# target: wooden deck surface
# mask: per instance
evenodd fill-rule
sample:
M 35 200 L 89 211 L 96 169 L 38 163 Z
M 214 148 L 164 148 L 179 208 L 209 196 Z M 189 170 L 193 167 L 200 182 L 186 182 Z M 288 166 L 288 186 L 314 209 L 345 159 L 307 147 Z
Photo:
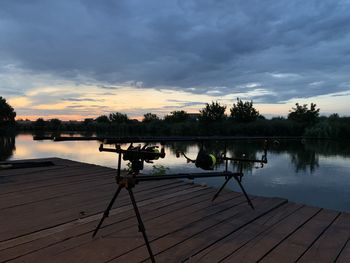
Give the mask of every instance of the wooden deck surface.
M 252 210 L 247 204 L 243 194 L 227 191 L 223 192 L 215 201 L 211 202 L 215 189 L 177 180 L 165 181 L 143 182 L 135 187 L 134 192 L 157 262 L 297 262 L 350 262 L 350 214 L 344 213 L 292 203 L 280 198 L 267 198 L 251 196 L 256 209 Z M 115 170 L 104 167 L 55 158 L 36 160 L 37 161 L 52 161 L 56 165 L 46 167 L 0 170 L 0 262 L 150 262 L 143 238 L 137 227 L 137 221 L 128 196 L 127 191 L 123 190 L 96 237 L 92 239 L 92 233 L 116 188 L 114 176 Z

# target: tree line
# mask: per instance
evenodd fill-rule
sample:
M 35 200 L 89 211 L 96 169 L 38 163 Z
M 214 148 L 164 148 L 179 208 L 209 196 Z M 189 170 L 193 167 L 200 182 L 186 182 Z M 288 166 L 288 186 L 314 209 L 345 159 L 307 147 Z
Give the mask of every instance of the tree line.
M 151 112 L 144 114 L 142 121 L 130 119 L 127 114 L 116 112 L 94 118 L 87 118 L 82 121 L 62 121 L 56 118 L 45 120 L 39 117 L 36 121 L 22 120 L 15 121 L 16 114 L 13 108 L 8 104 L 4 98 L 0 97 L 0 130 L 9 127 L 13 127 L 19 131 L 78 131 L 116 134 L 121 135 L 203 135 L 246 136 L 303 136 L 317 138 L 338 138 L 347 139 L 350 132 L 350 118 L 346 117 L 339 117 L 338 113 L 327 117 L 320 117 L 320 109 L 313 103 L 300 105 L 298 102 L 290 111 L 287 118 L 281 117 L 277 117 L 270 119 L 266 119 L 254 106 L 252 101 L 243 101 L 238 98 L 236 102 L 229 108 L 229 115 L 226 114 L 227 106 L 215 101 L 208 103 L 197 113 L 188 113 L 184 110 L 174 111 L 162 118 Z

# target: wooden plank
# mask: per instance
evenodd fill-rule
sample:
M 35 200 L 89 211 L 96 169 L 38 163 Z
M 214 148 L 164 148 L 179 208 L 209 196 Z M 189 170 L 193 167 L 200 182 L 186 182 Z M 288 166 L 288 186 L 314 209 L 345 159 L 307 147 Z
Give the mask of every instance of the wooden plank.
M 36 191 L 31 193 L 26 196 L 23 194 L 13 194 L 10 196 L 6 196 L 6 198 L 1 198 L 0 207 L 0 211 L 20 206 L 23 207 L 34 203 L 45 202 L 46 200 L 50 200 L 58 198 L 66 197 L 72 195 L 83 194 L 86 192 L 92 192 L 102 188 L 103 189 L 105 188 L 112 189 L 115 187 L 115 183 L 111 182 L 100 182 L 99 180 L 95 180 L 89 182 L 82 185 L 78 188 L 70 185 L 59 186 L 50 188 L 50 191 Z M 45 195 L 42 194 L 45 193 Z
M 344 245 L 340 253 L 336 259 L 335 263 L 346 263 L 350 262 L 350 239 L 348 239 L 346 243 Z
M 211 198 L 207 195 L 213 195 L 213 191 L 206 188 L 206 195 L 200 195 L 196 198 L 190 199 L 183 203 L 176 202 L 172 201 L 172 205 L 167 206 L 162 202 L 157 209 L 157 204 L 150 206 L 142 207 L 142 202 L 138 204 L 140 204 L 142 213 L 145 213 L 145 220 L 152 218 L 157 217 L 163 213 L 173 212 L 179 209 L 183 209 L 183 204 L 186 208 L 190 204 L 201 203 L 205 197 L 205 199 Z M 99 236 L 110 232 L 111 228 L 120 228 L 124 229 L 128 227 L 134 232 L 137 233 L 136 229 L 137 229 L 136 225 L 135 216 L 133 211 L 130 210 L 122 213 L 119 213 L 117 217 L 112 216 L 108 218 L 99 233 Z M 51 253 L 54 253 L 59 250 L 66 249 L 70 247 L 80 246 L 78 245 L 91 242 L 91 235 L 92 231 L 96 226 L 98 222 L 92 222 L 88 228 L 82 233 L 73 235 L 73 238 L 68 241 L 61 244 L 56 244 Z M 71 234 L 72 233 L 62 232 L 63 240 L 65 240 L 67 234 Z M 57 241 L 57 235 L 54 236 L 50 238 L 54 240 L 52 241 Z M 43 246 L 47 245 L 47 239 L 44 239 Z M 51 248 L 48 247 L 49 252 Z M 152 208 L 155 207 L 155 210 Z
M 292 214 L 303 207 L 303 205 L 291 203 L 288 203 L 284 205 L 279 207 L 267 214 L 257 219 L 251 223 L 231 234 L 226 233 L 222 239 L 218 239 L 213 242 L 206 242 L 202 247 L 196 246 L 190 254 L 189 252 L 185 260 L 188 260 L 192 262 L 216 262 L 221 260 L 231 255 L 234 251 L 239 249 L 245 245 L 258 236 L 262 234 L 276 224 L 284 220 Z
M 74 194 L 98 187 L 110 185 L 112 187 L 116 185 L 112 177 L 104 179 L 97 177 L 92 179 L 83 181 L 79 180 L 74 182 L 68 182 L 64 184 L 56 184 L 46 188 L 38 189 L 32 189 L 25 191 L 20 191 L 14 192 L 1 196 L 0 205 L 0 210 L 11 207 L 24 205 L 35 202 L 39 202 L 46 199 L 52 198 Z
M 173 205 L 179 201 L 201 196 L 206 195 L 210 192 L 212 192 L 211 188 L 194 185 L 192 185 L 187 188 L 184 188 L 179 191 L 169 192 L 168 194 L 138 202 L 140 206 L 144 212 L 148 212 L 159 209 L 163 209 L 163 206 Z M 89 216 L 85 217 L 78 220 L 40 231 L 35 232 L 32 234 L 23 236 L 13 239 L 6 241 L 0 243 L 1 248 L 11 247 L 15 246 L 20 245 L 29 241 L 33 241 L 38 239 L 44 237 L 51 235 L 51 233 L 55 233 L 63 231 L 70 228 L 74 228 L 79 225 L 87 224 L 94 221 L 98 220 L 102 217 L 102 213 Z M 132 206 L 130 205 L 110 209 L 110 216 L 117 214 L 129 212 L 132 210 Z M 92 223 L 96 225 L 96 222 Z M 72 232 L 67 233 L 71 234 Z
M 260 233 L 254 238 L 247 243 L 242 247 L 237 250 L 233 250 L 229 256 L 224 258 L 222 262 L 256 262 L 286 238 L 293 233 L 304 224 L 314 216 L 321 211 L 319 210 L 321 209 L 310 207 L 305 206 L 300 209 L 296 211 L 286 218 L 272 227 Z
M 6 226 L 0 230 L 0 239 L 1 241 L 13 238 L 17 236 L 28 234 L 43 229 L 72 221 L 81 218 L 82 210 L 85 216 L 87 216 L 102 212 L 104 210 L 112 196 L 116 188 L 115 187 L 108 192 L 103 192 L 99 191 L 67 198 L 59 198 L 42 203 L 29 204 L 24 209 L 21 207 L 15 207 L 11 209 L 6 209 L 6 213 L 4 212 L 0 214 L 0 222 L 6 222 Z M 185 185 L 186 183 L 179 181 L 170 184 L 166 184 L 163 188 L 151 189 L 146 188 L 139 197 L 139 201 L 169 192 L 171 190 L 176 192 L 176 188 Z M 128 204 L 129 200 L 125 191 L 123 191 L 118 201 L 120 201 L 114 205 L 122 206 Z M 34 214 L 42 216 L 34 218 Z
M 73 182 L 77 180 L 83 181 L 84 179 L 89 180 L 93 179 L 97 176 L 104 178 L 111 177 L 116 174 L 114 170 L 97 169 L 91 168 L 91 169 L 80 167 L 79 168 L 71 169 L 66 168 L 42 173 L 42 178 L 39 178 L 35 175 L 31 175 L 31 178 L 29 180 L 25 180 L 17 179 L 13 181 L 1 186 L 2 190 L 4 191 L 1 195 L 8 193 L 20 191 L 31 191 L 31 185 L 33 189 L 43 187 L 45 187 L 61 183 L 62 184 L 69 182 Z
M 35 187 L 35 189 L 32 188 L 28 189 L 24 189 L 18 186 L 16 187 L 16 191 L 11 193 L 1 195 L 0 203 L 0 207 L 7 207 L 9 203 L 16 205 L 16 199 L 24 198 L 26 201 L 30 201 L 33 194 L 45 199 L 52 193 L 57 194 L 57 189 L 61 188 L 75 192 L 79 191 L 80 187 L 84 187 L 88 184 L 102 183 L 109 182 L 115 185 L 115 180 L 113 174 L 109 174 L 102 171 L 100 174 L 93 172 L 90 174 L 85 171 L 77 171 L 80 173 L 76 174 L 80 177 L 86 177 L 87 173 L 89 175 L 89 179 L 76 179 L 67 181 L 66 178 L 62 178 L 62 183 L 60 183 L 56 180 L 52 180 L 51 184 L 42 186 L 42 188 Z M 166 184 L 170 181 L 161 183 L 155 182 L 150 182 L 146 185 L 151 188 L 153 185 Z M 142 187 L 137 188 L 143 188 Z
M 156 259 L 160 262 L 180 262 L 188 256 L 187 252 L 191 250 L 193 244 L 195 247 L 196 242 L 201 243 L 204 238 L 204 242 L 222 235 L 228 231 L 233 232 L 240 228 L 246 224 L 267 212 L 272 210 L 286 202 L 286 200 L 278 199 L 272 199 L 257 198 L 253 200 L 257 209 L 253 210 L 244 202 L 238 205 L 211 215 L 206 216 L 200 220 L 188 224 L 184 223 L 183 227 L 174 232 L 170 232 L 161 236 L 161 239 L 158 238 L 151 243 Z M 115 256 L 113 261 L 125 262 L 128 258 L 136 262 L 146 261 L 149 256 L 144 246 L 120 257 Z M 159 229 L 152 229 L 152 233 L 156 232 Z M 167 228 L 170 226 L 166 225 L 163 227 Z
M 262 258 L 261 262 L 294 262 L 298 260 L 308 248 L 312 244 L 317 240 L 320 236 L 334 221 L 340 214 L 337 212 L 327 210 L 323 210 L 301 227 L 294 233 L 286 239 L 278 246 L 269 253 L 263 258 Z
M 138 233 L 135 227 L 137 222 L 134 216 L 127 220 L 127 226 L 123 224 L 112 224 L 100 230 L 98 238 L 91 240 L 90 236 L 82 235 L 61 244 L 45 249 L 26 257 L 27 262 L 34 262 L 40 259 L 53 259 L 59 262 L 66 258 L 70 258 L 77 262 L 82 262 L 86 260 L 91 261 L 100 262 L 110 257 L 114 257 L 116 253 L 122 254 L 137 247 L 143 246 L 142 234 Z M 156 235 L 160 235 L 169 233 L 183 227 L 183 223 L 189 223 L 200 220 L 203 216 L 225 210 L 246 201 L 241 198 L 241 195 L 233 194 L 227 194 L 220 197 L 223 202 L 214 205 L 209 199 L 202 201 L 183 208 L 179 202 L 180 209 L 175 210 L 157 217 L 152 217 L 150 221 L 147 217 L 144 221 L 149 237 L 152 238 Z M 153 233 L 156 227 L 157 233 Z M 103 253 L 96 252 L 103 251 Z
M 334 262 L 335 260 L 341 252 L 342 249 L 350 237 L 350 214 L 342 213 L 320 238 L 315 242 L 299 260 L 301 262 Z
M 31 159 L 23 160 L 9 161 L 9 163 L 28 162 L 43 162 L 48 161 L 52 162 L 56 165 L 54 166 L 44 167 L 28 168 L 18 169 L 0 170 L 0 171 L 1 176 L 9 176 L 14 177 L 19 176 L 28 177 L 28 174 L 33 174 L 40 175 L 41 170 L 42 171 L 49 170 L 54 170 L 58 168 L 72 167 L 70 168 L 72 168 L 76 166 L 83 166 L 90 165 L 97 166 L 97 165 L 78 162 L 65 159 L 55 158 L 41 158 L 37 159 Z
M 9 169 L 5 170 L 6 169 L 0 169 L 0 179 L 3 180 L 7 178 L 9 179 L 10 178 L 12 179 L 18 177 L 28 177 L 28 175 L 33 174 L 39 174 L 43 172 L 55 171 L 58 170 L 66 168 L 66 166 L 54 165 L 52 166 L 47 166 L 28 168 Z
M 8 259 L 16 257 L 20 257 L 51 246 L 55 245 L 57 250 L 60 244 L 66 248 L 70 246 L 76 246 L 79 241 L 84 242 L 91 242 L 91 234 L 97 224 L 97 220 L 101 218 L 102 214 L 99 214 L 94 218 L 89 217 L 78 221 L 70 226 L 64 225 L 59 229 L 51 229 L 52 233 L 45 233 L 41 232 L 35 236 L 19 238 L 13 242 L 4 242 L 0 243 L 0 247 L 4 247 L 0 251 L 1 258 Z M 170 194 L 149 200 L 142 201 L 138 203 L 140 210 L 144 216 L 145 221 L 183 208 L 201 202 L 205 199 L 209 199 L 214 193 L 214 191 L 205 187 L 193 186 L 192 188 L 175 192 Z M 102 235 L 106 228 L 110 228 L 114 224 L 118 224 L 124 227 L 131 227 L 135 230 L 137 228 L 130 219 L 134 217 L 134 212 L 129 205 L 128 207 L 122 207 L 111 210 L 110 217 L 105 222 L 100 231 Z M 65 242 L 70 239 L 73 242 Z
M 106 202 L 113 195 L 117 188 L 116 184 L 110 183 L 112 184 L 105 184 L 98 186 L 89 186 L 87 189 L 81 188 L 75 192 L 70 193 L 65 195 L 58 195 L 53 198 L 49 197 L 45 199 L 40 200 L 36 202 L 30 202 L 21 206 L 16 206 L 5 208 L 0 210 L 4 213 L 10 214 L 12 213 L 16 214 L 18 210 L 21 211 L 22 216 L 27 213 L 31 214 L 32 209 L 47 211 L 47 209 L 56 211 L 56 208 L 61 210 L 62 205 L 65 211 L 68 208 L 74 208 L 83 205 L 87 202 L 91 205 L 98 205 Z M 156 193 L 171 188 L 178 186 L 187 185 L 187 183 L 176 180 L 175 181 L 164 184 L 157 182 L 157 184 L 151 184 L 149 188 L 148 186 L 141 187 L 135 192 L 139 192 L 150 191 Z M 52 189 L 48 189 L 40 192 L 44 196 L 49 195 Z M 121 193 L 122 197 L 126 197 L 126 193 Z M 49 202 L 50 206 L 51 207 L 47 207 Z M 91 201 L 95 201 L 92 204 Z
M 97 175 L 93 179 L 81 181 L 68 182 L 64 184 L 56 184 L 51 186 L 47 188 L 24 191 L 15 192 L 1 197 L 0 202 L 0 210 L 17 206 L 27 205 L 32 203 L 44 201 L 48 199 L 59 198 L 66 198 L 72 195 L 78 195 L 88 191 L 92 192 L 96 192 L 100 191 L 103 193 L 108 193 L 113 192 L 116 186 L 115 180 L 113 176 L 102 178 Z M 154 185 L 163 185 L 168 184 L 172 181 L 168 181 L 166 182 L 153 184 L 154 182 L 147 184 L 147 187 L 151 187 Z M 140 187 L 141 189 L 144 187 Z M 100 189 L 105 188 L 107 189 Z
M 38 189 L 51 186 L 58 184 L 64 184 L 70 181 L 77 180 L 82 181 L 85 179 L 89 179 L 94 178 L 98 175 L 103 178 L 108 176 L 109 177 L 115 173 L 115 171 L 107 169 L 97 169 L 85 167 L 76 167 L 78 168 L 70 169 L 64 168 L 53 171 L 46 172 L 41 174 L 42 178 L 39 178 L 35 173 L 28 180 L 24 180 L 14 177 L 12 181 L 5 184 L 0 185 L 1 189 L 1 195 L 7 194 L 12 192 L 25 191 L 31 189 Z
M 115 191 L 116 187 L 113 185 L 107 185 L 108 189 L 104 185 L 101 187 L 97 187 L 88 191 L 80 191 L 71 195 L 56 197 L 58 198 L 50 198 L 34 203 L 30 203 L 24 206 L 18 206 L 8 209 L 3 209 L 0 218 L 5 221 L 10 218 L 17 219 L 21 221 L 26 221 L 32 214 L 33 209 L 35 209 L 43 214 L 55 214 L 64 211 L 67 215 L 71 210 L 76 216 L 83 211 L 83 216 L 87 216 L 103 209 L 108 203 Z M 165 185 L 162 187 L 149 189 L 145 189 L 145 191 L 140 191 L 142 199 L 146 192 L 148 198 L 154 195 L 160 195 L 166 192 L 170 189 L 176 190 L 183 186 L 188 187 L 184 182 L 175 182 L 170 185 Z M 120 194 L 119 205 L 125 204 L 128 200 L 128 195 L 124 192 Z M 16 227 L 18 230 L 18 225 Z M 7 224 L 8 228 L 9 224 Z
M 281 199 L 251 197 L 257 209 L 252 212 L 241 194 L 225 191 L 213 204 L 210 200 L 215 190 L 192 185 L 179 181 L 140 183 L 135 188 L 135 196 L 146 227 L 151 246 L 158 262 L 177 262 L 181 261 L 206 262 L 255 262 L 259 261 L 274 262 L 296 261 L 309 262 L 350 262 L 350 215 L 291 203 Z M 0 184 L 0 235 L 15 235 L 0 242 L 0 261 L 25 262 L 111 262 L 133 262 L 148 261 L 149 257 L 142 236 L 137 230 L 137 222 L 127 192 L 123 190 L 114 206 L 95 239 L 91 239 L 91 235 L 116 188 L 114 181 L 115 169 L 108 168 L 71 161 L 47 158 L 42 160 L 53 160 L 62 168 L 50 170 L 34 170 L 20 171 L 0 174 L 0 178 L 11 179 L 4 184 Z

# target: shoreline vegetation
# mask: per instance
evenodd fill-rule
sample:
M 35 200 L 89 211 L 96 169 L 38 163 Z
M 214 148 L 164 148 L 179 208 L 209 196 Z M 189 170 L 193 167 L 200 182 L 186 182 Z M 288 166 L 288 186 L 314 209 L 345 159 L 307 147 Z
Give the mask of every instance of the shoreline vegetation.
M 5 133 L 32 132 L 37 134 L 71 132 L 78 132 L 88 134 L 97 134 L 127 136 L 210 136 L 229 136 L 252 137 L 256 136 L 277 137 L 300 137 L 320 139 L 348 139 L 350 134 L 350 117 L 341 117 L 336 113 L 327 117 L 319 115 L 320 109 L 316 108 L 316 104 L 311 103 L 309 108 L 307 104 L 301 105 L 297 104 L 290 111 L 287 118 L 277 117 L 268 120 L 254 108 L 252 101 L 243 102 L 239 98 L 229 110 L 230 114 L 226 115 L 226 106 L 216 102 L 209 103 L 197 113 L 188 113 L 182 110 L 174 111 L 162 118 L 152 113 L 145 113 L 142 121 L 131 119 L 125 114 L 117 112 L 95 118 L 87 118 L 82 121 L 63 121 L 56 118 L 46 120 L 39 118 L 35 121 L 15 119 L 16 114 L 11 106 L 7 104 L 6 100 L 1 97 L 0 134 Z

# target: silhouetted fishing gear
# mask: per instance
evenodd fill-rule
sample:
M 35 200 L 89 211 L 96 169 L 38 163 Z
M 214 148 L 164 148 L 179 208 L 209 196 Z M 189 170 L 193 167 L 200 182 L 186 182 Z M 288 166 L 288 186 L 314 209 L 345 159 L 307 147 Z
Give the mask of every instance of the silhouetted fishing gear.
M 105 144 L 113 144 L 136 143 L 160 143 L 162 144 L 168 142 L 195 142 L 218 141 L 249 141 L 256 140 L 261 141 L 267 138 L 258 136 L 254 137 L 248 137 L 226 136 L 170 136 L 166 137 L 144 136 L 134 136 L 112 137 L 103 137 L 95 136 L 97 137 L 71 136 L 33 136 L 33 140 L 44 140 L 65 141 L 99 141 Z M 283 137 L 283 139 L 300 139 L 300 137 Z
M 221 157 L 226 163 L 225 168 L 226 172 L 228 168 L 228 161 L 230 160 L 235 162 L 238 163 L 238 172 L 231 175 L 227 176 L 225 181 L 223 184 L 215 194 L 212 199 L 213 202 L 224 188 L 231 178 L 235 179 L 241 190 L 245 196 L 249 205 L 250 205 L 253 210 L 254 206 L 244 188 L 241 182 L 244 174 L 243 171 L 243 163 L 260 163 L 261 167 L 262 168 L 267 162 L 267 148 L 268 144 L 267 140 L 264 140 L 264 146 L 263 144 L 264 152 L 260 160 L 258 159 L 246 159 L 244 154 L 241 158 L 237 158 L 227 157 L 226 154 L 226 148 L 225 146 L 225 151 L 222 157 Z
M 210 137 L 121 137 L 117 138 L 95 137 L 44 137 L 43 139 L 50 139 L 56 141 L 85 141 L 96 140 L 101 142 L 99 149 L 102 152 L 112 152 L 118 154 L 116 182 L 118 186 L 93 233 L 93 237 L 97 234 L 104 221 L 109 215 L 111 209 L 119 194 L 124 187 L 127 190 L 138 222 L 139 230 L 142 233 L 151 261 L 156 262 L 147 236 L 145 227 L 138 209 L 136 200 L 132 190 L 139 182 L 148 181 L 178 179 L 190 179 L 216 177 L 224 177 L 225 181 L 215 194 L 212 200 L 215 200 L 226 185 L 230 179 L 235 179 L 250 206 L 254 209 L 254 207 L 242 184 L 243 170 L 243 163 L 260 163 L 262 167 L 267 161 L 267 141 L 264 142 L 264 152 L 261 159 L 249 159 L 244 156 L 239 158 L 227 156 L 227 148 L 225 143 L 225 149 L 223 153 L 218 155 L 206 150 L 203 146 L 203 141 L 222 141 L 237 140 L 237 137 L 221 137 L 214 136 Z M 195 160 L 190 158 L 184 153 L 179 151 L 175 152 L 177 157 L 184 156 L 188 163 L 194 163 L 196 167 L 205 170 L 209 170 L 212 172 L 166 174 L 161 176 L 143 175 L 138 174 L 144 167 L 144 163 L 152 163 L 157 160 L 166 156 L 164 148 L 165 143 L 170 142 L 183 142 L 188 141 L 201 142 L 201 147 Z M 121 175 L 121 161 L 130 161 L 131 167 L 126 175 Z M 228 170 L 228 161 L 238 163 L 238 171 L 233 172 Z M 225 170 L 220 172 L 213 171 L 217 165 L 223 162 L 225 163 Z M 121 144 L 131 143 L 126 149 L 122 149 Z M 152 145 L 148 143 L 158 143 L 162 145 L 160 151 L 158 146 Z M 114 148 L 110 147 L 105 147 L 103 144 L 114 145 Z M 144 143 L 145 145 L 140 145 L 134 146 L 133 143 Z M 37 137 L 36 139 L 42 139 Z
M 152 160 L 157 160 L 160 158 L 164 158 L 165 156 L 165 152 L 163 146 L 160 153 L 159 149 L 158 151 L 159 146 L 148 146 L 148 144 L 147 144 L 142 147 L 139 145 L 135 147 L 134 147 L 132 143 L 130 145 L 124 153 L 123 156 L 123 160 L 126 161 L 130 161 L 139 159 L 143 159 L 145 161 L 152 164 Z M 101 143 L 102 147 L 104 146 Z
M 216 164 L 216 158 L 214 154 L 209 153 L 202 149 L 201 149 L 198 154 L 195 163 L 196 167 L 200 168 L 204 170 L 213 170 Z
M 205 150 L 201 149 L 198 153 L 197 157 L 194 160 L 188 157 L 185 153 L 178 151 L 176 153 L 176 157 L 178 158 L 182 155 L 184 156 L 188 163 L 195 163 L 195 166 L 204 170 L 213 170 L 217 162 L 216 158 L 217 159 L 214 154 L 206 152 Z

